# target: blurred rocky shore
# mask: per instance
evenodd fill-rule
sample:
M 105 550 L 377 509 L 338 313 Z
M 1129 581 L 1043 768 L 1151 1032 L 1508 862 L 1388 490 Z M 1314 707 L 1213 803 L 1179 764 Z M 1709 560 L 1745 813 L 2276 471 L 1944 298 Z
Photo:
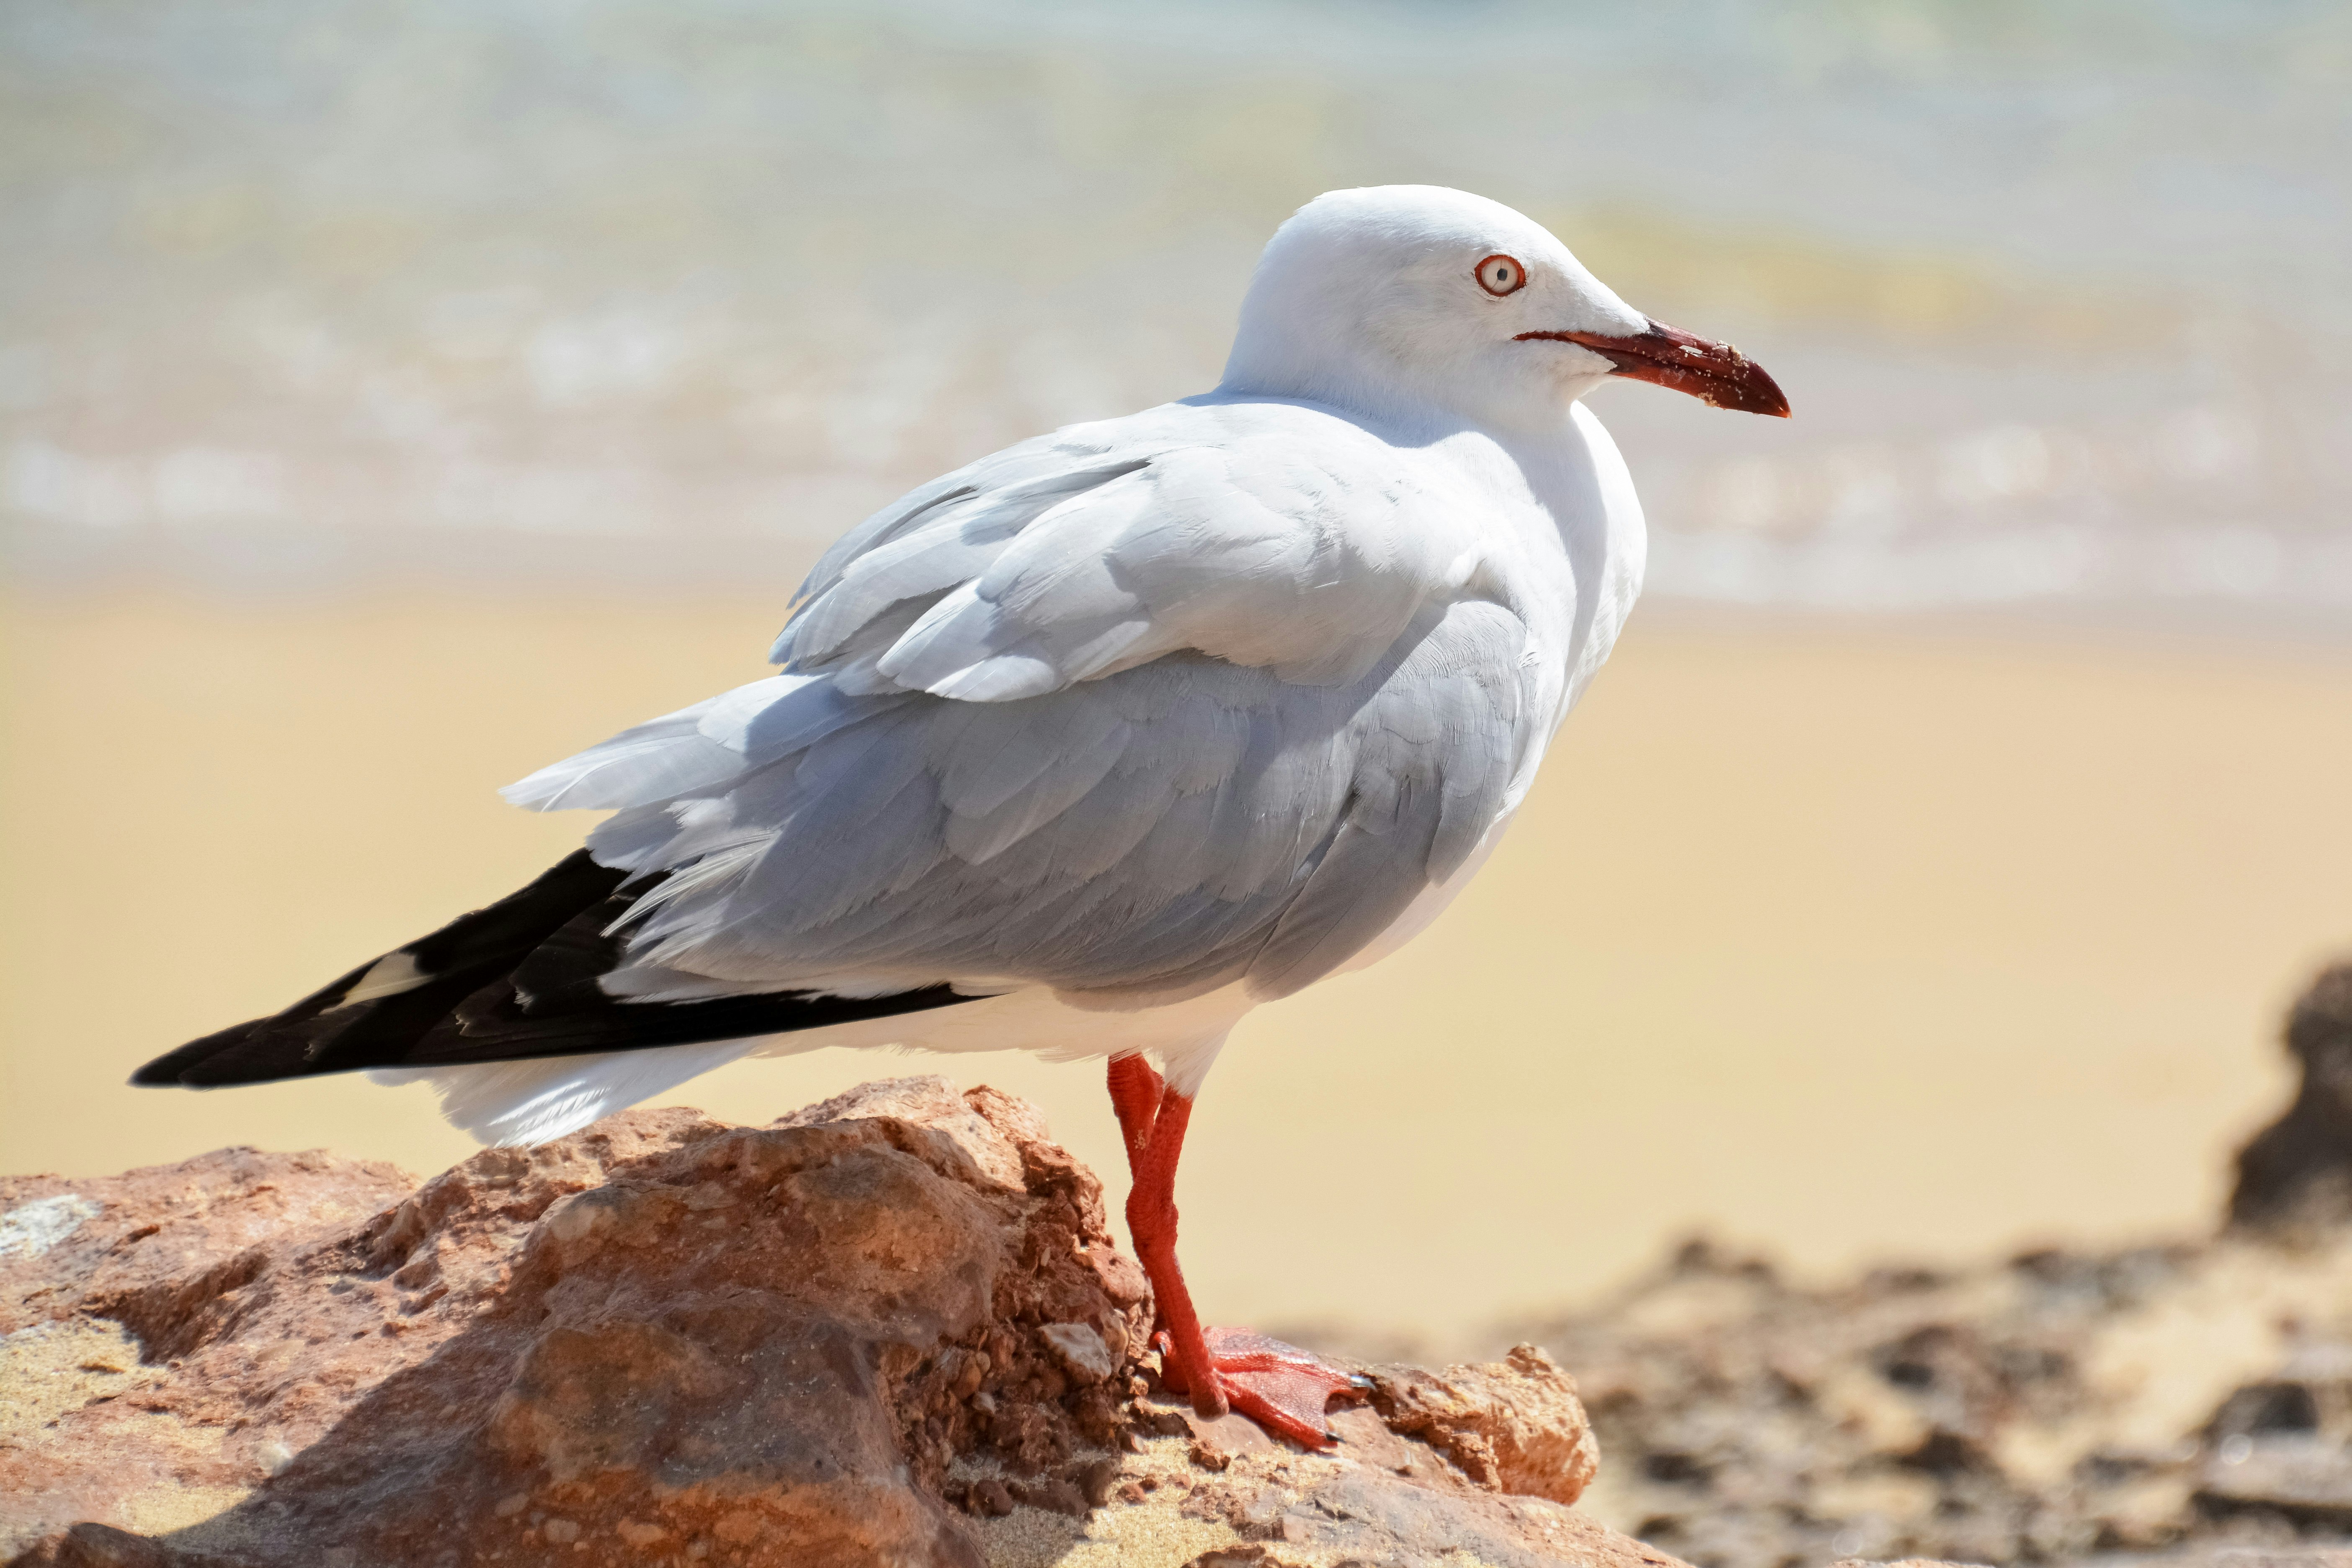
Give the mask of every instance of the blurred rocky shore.
M 1236 1416 L 1204 1424 L 1160 1386 L 1144 1279 L 1108 1233 L 1099 1185 L 1019 1100 L 927 1077 L 873 1083 L 762 1128 L 730 1127 L 686 1110 L 632 1110 L 537 1150 L 488 1150 L 422 1185 L 386 1164 L 238 1149 L 99 1180 L 0 1178 L 0 1556 L 22 1568 L 386 1568 L 479 1563 L 1337 1567 L 1340 1563 L 1549 1568 L 1818 1568 L 1844 1560 L 2352 1568 L 2352 965 L 2324 974 L 2288 1022 L 2305 1080 L 2294 1106 L 2243 1150 L 2230 1213 L 2213 1234 L 2102 1252 L 2039 1251 L 1973 1268 L 1883 1268 L 1831 1289 L 1790 1284 L 1769 1264 L 1700 1240 L 1599 1306 L 1521 1328 L 1503 1360 L 1435 1370 L 1365 1361 L 1366 1399 L 1334 1415 L 1339 1447 L 1305 1455 Z
M 1832 1289 L 1799 1289 L 1766 1262 L 1695 1240 L 1648 1278 L 1591 1310 L 1516 1327 L 1575 1372 L 1608 1461 L 1586 1502 L 1603 1518 L 1706 1568 L 1771 1568 L 1850 1557 L 1926 1556 L 1986 1563 L 2247 1563 L 2288 1554 L 2352 1564 L 2352 964 L 2325 973 L 2293 1009 L 2284 1035 L 2303 1077 L 2293 1106 L 2242 1151 L 2230 1211 L 2214 1234 L 2103 1251 L 2042 1250 L 1962 1269 L 1882 1268 Z

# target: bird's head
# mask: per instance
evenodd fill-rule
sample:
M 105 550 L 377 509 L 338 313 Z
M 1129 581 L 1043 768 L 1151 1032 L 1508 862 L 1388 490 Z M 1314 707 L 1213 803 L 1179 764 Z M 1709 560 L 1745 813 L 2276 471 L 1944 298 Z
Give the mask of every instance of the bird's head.
M 1645 381 L 1691 394 L 1716 406 L 1786 417 L 1790 405 L 1769 374 L 1733 349 L 1655 322 L 1622 302 L 1544 227 L 1502 204 L 1445 187 L 1399 185 L 1328 192 L 1302 207 L 1276 231 L 1261 258 L 1245 299 L 1222 390 L 1307 398 L 1380 415 L 1447 414 L 1507 428 L 1555 423 L 1571 402 L 1613 376 Z

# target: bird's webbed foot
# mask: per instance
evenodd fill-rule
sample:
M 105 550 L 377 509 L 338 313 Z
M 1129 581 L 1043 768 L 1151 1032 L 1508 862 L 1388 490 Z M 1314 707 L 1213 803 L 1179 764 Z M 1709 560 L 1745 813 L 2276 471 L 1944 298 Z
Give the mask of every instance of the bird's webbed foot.
M 1328 1405 L 1337 1394 L 1364 1392 L 1370 1380 L 1329 1365 L 1307 1351 L 1249 1330 L 1210 1326 L 1203 1331 L 1214 1377 L 1231 1407 L 1272 1433 L 1316 1451 L 1339 1441 L 1328 1421 Z M 1192 1394 L 1191 1379 L 1167 1334 L 1155 1337 L 1162 1357 L 1162 1379 L 1175 1393 Z

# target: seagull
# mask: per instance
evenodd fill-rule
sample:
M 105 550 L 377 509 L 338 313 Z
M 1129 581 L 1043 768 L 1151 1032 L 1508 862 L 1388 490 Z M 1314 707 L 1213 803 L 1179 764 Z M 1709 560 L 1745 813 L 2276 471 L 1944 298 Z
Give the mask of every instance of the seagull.
M 1429 924 L 1495 850 L 1558 728 L 1610 652 L 1643 584 L 1645 526 L 1626 464 L 1582 398 L 1612 378 L 1650 382 L 1725 408 L 1786 417 L 1780 389 L 1738 351 L 1658 323 L 1623 303 L 1544 227 L 1497 202 L 1447 188 L 1399 185 L 1325 193 L 1277 228 L 1250 279 L 1223 378 L 1213 391 L 1115 419 L 1070 426 L 987 456 L 908 493 L 846 533 L 813 568 L 770 655 L 778 673 L 635 727 L 506 788 L 519 806 L 609 811 L 579 849 L 521 890 L 357 968 L 277 1014 L 198 1038 L 140 1068 L 133 1083 L 210 1088 L 351 1070 L 436 1086 L 446 1118 L 488 1143 L 542 1142 L 738 1058 L 845 1046 L 1103 1059 L 1133 1180 L 1125 1216 L 1153 1293 L 1165 1377 L 1206 1418 L 1238 1410 L 1309 1449 L 1335 1441 L 1324 1412 L 1349 1379 L 1306 1352 L 1242 1330 L 1203 1329 L 1177 1264 L 1174 1179 L 1193 1103 L 1231 1029 L 1255 1007 L 1378 960 Z

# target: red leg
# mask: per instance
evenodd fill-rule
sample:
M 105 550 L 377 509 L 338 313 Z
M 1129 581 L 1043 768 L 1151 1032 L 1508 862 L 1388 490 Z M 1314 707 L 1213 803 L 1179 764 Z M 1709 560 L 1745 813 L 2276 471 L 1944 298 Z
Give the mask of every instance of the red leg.
M 1213 1366 L 1202 1331 L 1184 1281 L 1175 1250 L 1178 1217 L 1172 1196 L 1174 1176 L 1192 1101 L 1162 1087 L 1158 1073 L 1138 1056 L 1111 1063 L 1113 1104 L 1119 1110 L 1129 1152 L 1131 1185 L 1126 1206 L 1129 1226 L 1142 1265 L 1153 1286 L 1158 1323 L 1173 1342 L 1174 1356 L 1187 1373 Z M 1196 1413 L 1212 1419 L 1226 1415 L 1230 1405 L 1218 1378 L 1187 1376 Z M 1148 1123 L 1134 1114 L 1148 1089 L 1160 1091 Z
M 1125 1212 L 1141 1265 L 1153 1286 L 1158 1323 L 1167 1342 L 1170 1384 L 1191 1394 L 1196 1414 L 1213 1420 L 1235 1407 L 1264 1426 L 1312 1449 L 1335 1440 L 1323 1416 L 1330 1396 L 1361 1381 L 1324 1365 L 1306 1352 L 1242 1330 L 1202 1330 L 1176 1258 L 1177 1215 L 1172 1185 L 1193 1100 L 1165 1087 L 1159 1074 L 1139 1056 L 1114 1058 L 1109 1065 L 1109 1090 L 1126 1145 L 1132 1181 Z
M 1108 1065 L 1108 1089 L 1121 1130 L 1131 1174 L 1138 1169 L 1145 1147 L 1149 1144 L 1164 1088 L 1160 1076 L 1140 1055 L 1112 1058 Z

